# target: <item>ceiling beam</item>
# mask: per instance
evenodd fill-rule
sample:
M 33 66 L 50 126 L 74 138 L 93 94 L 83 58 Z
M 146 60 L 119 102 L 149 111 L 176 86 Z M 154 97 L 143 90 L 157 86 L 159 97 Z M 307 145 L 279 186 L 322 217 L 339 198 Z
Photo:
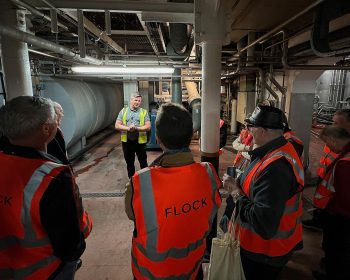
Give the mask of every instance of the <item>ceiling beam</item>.
M 50 0 L 50 4 L 55 7 L 59 9 L 72 10 L 81 9 L 84 11 L 98 11 L 103 12 L 108 9 L 111 12 L 128 12 L 132 13 L 145 12 L 153 12 L 176 13 L 193 13 L 194 9 L 194 3 L 183 3 L 151 1 L 126 1 L 104 0 L 83 1 L 77 0 Z M 39 0 L 35 0 L 30 3 L 34 6 L 41 9 L 48 9 L 49 7 Z
M 191 13 L 174 13 L 154 12 L 142 12 L 141 15 L 142 20 L 148 22 L 161 22 L 180 23 L 184 23 L 193 24 L 194 22 L 194 15 L 191 11 Z
M 111 30 L 111 34 L 114 35 L 122 35 L 139 36 L 145 36 L 147 35 L 145 31 L 143 30 Z
M 84 27 L 90 32 L 94 35 L 99 38 L 104 42 L 116 52 L 118 53 L 125 54 L 125 53 L 124 49 L 113 40 L 104 32 L 100 30 L 97 26 L 84 16 Z M 66 12 L 66 14 L 75 20 L 78 21 L 77 11 L 68 11 L 70 12 Z

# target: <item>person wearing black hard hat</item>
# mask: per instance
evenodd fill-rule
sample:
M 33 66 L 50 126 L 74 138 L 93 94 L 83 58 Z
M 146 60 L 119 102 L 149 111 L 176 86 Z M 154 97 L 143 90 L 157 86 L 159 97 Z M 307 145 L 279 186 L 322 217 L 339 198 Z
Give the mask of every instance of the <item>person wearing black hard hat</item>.
M 223 181 L 225 188 L 231 191 L 236 203 L 239 219 L 240 229 L 241 260 L 245 274 L 247 280 L 256 279 L 277 279 L 279 273 L 291 257 L 294 251 L 302 248 L 302 231 L 301 220 L 302 210 L 301 193 L 304 183 L 304 171 L 300 158 L 292 145 L 283 136 L 283 130 L 286 124 L 281 110 L 270 106 L 258 105 L 250 117 L 245 120 L 249 129 L 253 136 L 253 141 L 258 147 L 251 152 L 251 163 L 237 180 L 224 176 Z

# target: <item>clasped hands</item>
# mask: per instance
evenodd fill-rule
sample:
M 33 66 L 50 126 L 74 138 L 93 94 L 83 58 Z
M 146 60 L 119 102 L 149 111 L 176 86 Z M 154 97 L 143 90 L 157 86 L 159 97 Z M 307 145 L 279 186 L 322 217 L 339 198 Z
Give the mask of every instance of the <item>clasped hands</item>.
M 128 131 L 132 132 L 137 131 L 137 127 L 133 124 L 132 124 L 128 127 Z
M 232 195 L 234 195 L 242 193 L 239 182 L 238 181 L 235 177 L 229 176 L 229 175 L 225 173 L 223 176 L 222 185 L 223 183 L 223 189 L 230 193 Z

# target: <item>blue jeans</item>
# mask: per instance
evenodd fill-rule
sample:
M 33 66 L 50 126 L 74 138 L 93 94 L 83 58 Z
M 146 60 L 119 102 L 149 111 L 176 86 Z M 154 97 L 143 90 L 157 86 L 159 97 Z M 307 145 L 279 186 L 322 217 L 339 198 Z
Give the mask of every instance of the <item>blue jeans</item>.
M 74 278 L 77 267 L 77 261 L 71 261 L 73 262 L 68 262 L 64 264 L 62 268 L 58 274 L 54 279 L 55 280 L 73 280 Z

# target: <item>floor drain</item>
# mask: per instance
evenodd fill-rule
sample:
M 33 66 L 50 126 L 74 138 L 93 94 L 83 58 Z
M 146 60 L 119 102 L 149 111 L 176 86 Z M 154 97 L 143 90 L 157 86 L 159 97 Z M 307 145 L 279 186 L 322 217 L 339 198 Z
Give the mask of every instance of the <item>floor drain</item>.
M 82 198 L 93 198 L 110 197 L 122 197 L 126 194 L 123 192 L 99 192 L 95 193 L 81 193 Z

